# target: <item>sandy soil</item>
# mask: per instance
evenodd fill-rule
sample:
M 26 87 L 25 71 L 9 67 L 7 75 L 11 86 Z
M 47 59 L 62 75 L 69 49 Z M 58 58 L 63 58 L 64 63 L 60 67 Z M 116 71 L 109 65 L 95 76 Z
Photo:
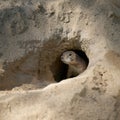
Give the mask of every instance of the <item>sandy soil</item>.
M 120 39 L 120 4 L 119 0 L 112 0 L 108 1 L 100 0 L 60 0 L 18 0 L 8 0 L 10 1 L 1 0 L 0 3 L 0 120 L 73 120 L 120 120 L 120 81 Z M 67 50 L 77 50 L 78 52 L 83 51 L 89 59 L 89 63 L 87 68 L 84 72 L 77 76 L 72 78 L 66 78 L 67 70 L 67 66 L 60 61 L 61 54 Z

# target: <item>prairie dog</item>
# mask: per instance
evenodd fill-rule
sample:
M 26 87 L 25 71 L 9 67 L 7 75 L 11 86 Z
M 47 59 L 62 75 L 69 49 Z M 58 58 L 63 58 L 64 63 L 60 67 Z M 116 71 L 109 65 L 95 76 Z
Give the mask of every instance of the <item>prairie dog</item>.
M 73 51 L 68 51 L 64 52 L 61 56 L 61 61 L 66 64 L 68 65 L 68 67 L 67 78 L 72 77 L 74 77 L 78 75 L 84 71 L 86 69 L 87 65 L 83 58 L 82 58 Z

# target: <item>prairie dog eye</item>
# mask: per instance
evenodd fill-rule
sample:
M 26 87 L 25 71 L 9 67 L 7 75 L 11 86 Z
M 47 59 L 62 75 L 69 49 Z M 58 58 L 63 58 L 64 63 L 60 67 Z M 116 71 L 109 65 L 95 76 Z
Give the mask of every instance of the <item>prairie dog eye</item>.
M 69 56 L 72 56 L 72 53 L 70 53 Z

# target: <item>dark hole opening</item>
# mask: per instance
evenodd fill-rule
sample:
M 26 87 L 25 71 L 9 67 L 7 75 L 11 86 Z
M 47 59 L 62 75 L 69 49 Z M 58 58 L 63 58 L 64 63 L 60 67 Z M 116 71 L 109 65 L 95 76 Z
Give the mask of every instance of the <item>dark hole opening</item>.
M 51 69 L 52 72 L 55 80 L 56 82 L 60 82 L 61 80 L 66 79 L 67 76 L 68 66 L 61 61 L 60 58 L 61 57 L 58 57 L 55 62 L 56 63 L 52 64 Z
M 71 50 L 73 51 L 79 55 L 79 56 L 83 58 L 87 66 L 88 66 L 89 62 L 89 60 L 87 56 L 84 51 L 80 50 Z
M 67 65 L 62 62 L 60 57 L 62 56 L 58 57 L 55 63 L 55 65 L 59 65 L 58 66 L 55 71 L 56 72 L 52 72 L 55 73 L 54 76 L 56 82 L 58 82 L 62 81 L 62 80 L 67 78 L 68 66 L 69 65 Z M 87 56 L 84 51 L 80 50 L 75 50 L 71 49 L 66 51 L 73 51 L 81 57 L 83 58 L 86 64 L 87 67 L 89 63 L 89 60 Z M 76 77 L 78 75 L 74 76 L 72 74 L 69 78 L 70 78 Z

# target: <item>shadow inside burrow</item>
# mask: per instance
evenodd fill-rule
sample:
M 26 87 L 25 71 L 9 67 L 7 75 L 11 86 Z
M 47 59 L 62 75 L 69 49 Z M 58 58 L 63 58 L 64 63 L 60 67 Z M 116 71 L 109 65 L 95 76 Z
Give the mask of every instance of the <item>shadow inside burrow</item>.
M 56 59 L 56 60 L 51 67 L 52 69 L 54 67 L 55 69 L 54 65 L 57 65 L 58 69 L 57 67 L 55 71 L 57 72 L 53 73 L 55 81 L 58 82 L 59 82 L 65 79 L 70 78 L 77 77 L 73 75 L 69 77 L 67 77 L 67 73 L 68 73 L 69 66 L 62 62 L 61 60 L 61 56 L 63 53 Z M 86 66 L 88 66 L 89 62 L 89 60 L 87 56 L 84 51 L 75 49 L 69 49 L 63 52 L 69 51 L 73 51 L 85 61 Z M 87 70 L 87 67 L 86 68 Z

